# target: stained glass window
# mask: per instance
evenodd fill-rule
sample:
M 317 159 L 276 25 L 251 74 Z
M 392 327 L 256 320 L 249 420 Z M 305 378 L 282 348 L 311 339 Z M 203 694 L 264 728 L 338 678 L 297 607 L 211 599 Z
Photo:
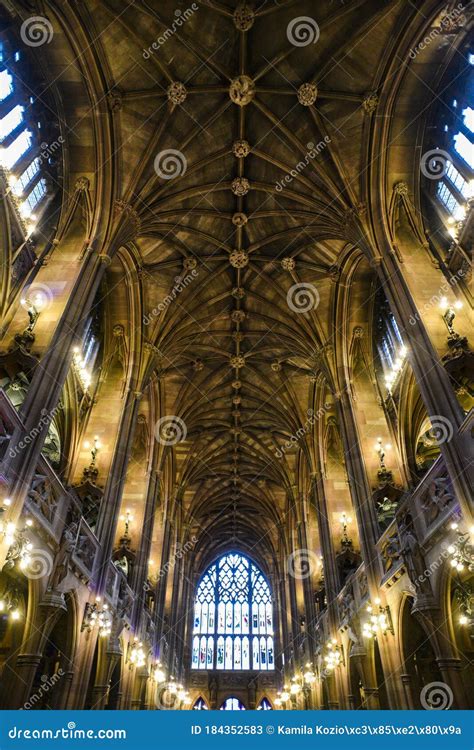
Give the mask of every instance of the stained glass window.
M 47 204 L 44 200 L 48 193 L 47 184 L 44 176 L 48 170 L 43 164 L 43 157 L 38 152 L 46 144 L 40 145 L 39 132 L 42 124 L 34 106 L 34 98 L 25 94 L 23 87 L 17 85 L 16 64 L 21 58 L 6 45 L 0 42 L 0 101 L 1 105 L 0 128 L 0 167 L 4 171 L 21 217 L 25 220 L 30 219 L 34 220 L 33 212 L 37 213 L 40 203 L 43 207 Z M 26 228 L 31 232 L 34 227 L 29 221 Z M 60 139 L 55 146 L 59 147 Z
M 203 698 L 199 697 L 196 701 L 193 706 L 193 710 L 208 710 L 208 707 Z
M 269 701 L 266 697 L 262 698 L 262 699 L 257 707 L 257 710 L 273 710 L 271 705 Z
M 225 700 L 220 709 L 221 710 L 246 710 L 244 705 L 241 701 L 234 697 L 230 697 Z
M 442 97 L 445 105 L 440 111 L 441 117 L 444 122 L 442 142 L 438 145 L 450 156 L 436 188 L 436 195 L 445 211 L 449 216 L 448 222 L 452 225 L 456 221 L 464 221 L 467 207 L 466 203 L 472 196 L 474 192 L 474 144 L 473 140 L 474 126 L 474 72 L 470 66 L 465 67 L 462 57 L 455 63 L 460 65 L 456 74 L 452 76 L 452 83 L 447 88 L 447 98 Z M 467 56 L 471 66 L 472 53 Z
M 192 668 L 206 670 L 274 670 L 273 612 L 270 588 L 261 571 L 248 559 L 237 553 L 230 553 L 223 556 L 206 571 L 199 584 L 195 600 L 192 651 Z

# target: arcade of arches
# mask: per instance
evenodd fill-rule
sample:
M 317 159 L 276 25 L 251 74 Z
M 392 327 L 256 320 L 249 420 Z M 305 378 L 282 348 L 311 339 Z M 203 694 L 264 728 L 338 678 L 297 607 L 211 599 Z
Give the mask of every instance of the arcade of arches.
M 470 258 L 474 229 L 474 52 L 470 4 L 435 0 L 260 1 L 188 0 L 8 0 L 0 3 L 0 292 L 0 708 L 84 709 L 366 709 L 467 708 L 474 692 L 474 547 L 470 487 L 473 375 Z

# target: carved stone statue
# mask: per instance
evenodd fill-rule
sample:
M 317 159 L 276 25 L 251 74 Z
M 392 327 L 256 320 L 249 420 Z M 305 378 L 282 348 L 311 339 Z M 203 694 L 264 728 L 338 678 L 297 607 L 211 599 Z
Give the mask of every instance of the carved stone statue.
M 417 538 L 412 522 L 410 518 L 404 518 L 401 522 L 399 527 L 400 545 L 400 552 L 406 567 L 408 577 L 416 589 L 417 593 L 421 593 L 432 594 L 431 587 L 426 572 L 426 568 L 423 549 Z
M 75 522 L 65 527 L 61 538 L 60 545 L 56 558 L 55 566 L 49 582 L 48 590 L 57 590 L 59 585 L 67 576 L 69 572 L 71 560 L 75 547 L 78 528 L 78 524 Z

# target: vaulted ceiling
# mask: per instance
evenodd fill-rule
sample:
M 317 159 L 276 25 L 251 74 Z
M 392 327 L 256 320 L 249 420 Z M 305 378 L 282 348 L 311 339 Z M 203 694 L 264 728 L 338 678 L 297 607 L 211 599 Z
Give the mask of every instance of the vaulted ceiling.
M 382 68 L 401 4 L 376 0 L 262 3 L 255 6 L 210 0 L 176 9 L 176 2 L 124 2 L 101 0 L 89 8 L 115 84 L 108 97 L 120 126 L 116 154 L 120 196 L 137 211 L 141 225 L 136 243 L 142 257 L 147 339 L 157 348 L 156 367 L 162 386 L 162 413 L 181 418 L 186 437 L 175 446 L 177 482 L 192 494 L 192 520 L 201 528 L 219 528 L 220 536 L 251 538 L 262 531 L 258 518 L 276 519 L 295 480 L 291 454 L 277 458 L 278 447 L 307 420 L 322 349 L 333 334 L 332 298 L 340 254 L 349 247 L 345 219 L 363 200 L 367 131 L 375 109 L 378 69 Z
M 315 405 L 315 387 L 323 380 L 329 385 L 322 398 L 330 401 L 335 369 L 324 356 L 336 337 L 335 295 L 343 259 L 354 250 L 353 217 L 366 210 L 369 140 L 378 117 L 377 98 L 396 50 L 398 35 L 416 9 L 401 0 L 287 0 L 246 4 L 235 0 L 159 1 L 88 0 L 77 8 L 90 42 L 74 53 L 92 62 L 106 83 L 103 98 L 94 105 L 113 112 L 114 129 L 109 160 L 118 210 L 133 216 L 134 232 L 120 236 L 139 258 L 143 313 L 142 335 L 153 352 L 153 376 L 158 380 L 159 410 L 164 419 L 161 450 L 166 454 L 167 425 L 177 429 L 183 439 L 173 445 L 174 485 L 184 492 L 191 525 L 230 538 L 251 540 L 274 528 L 298 480 L 297 451 L 279 452 L 279 447 L 303 426 Z M 72 174 L 94 174 L 94 167 L 84 157 L 95 136 L 85 130 L 87 106 L 72 94 L 79 86 L 79 65 L 65 56 L 58 86 L 66 110 L 76 108 L 67 141 Z M 68 42 L 80 35 L 72 24 Z

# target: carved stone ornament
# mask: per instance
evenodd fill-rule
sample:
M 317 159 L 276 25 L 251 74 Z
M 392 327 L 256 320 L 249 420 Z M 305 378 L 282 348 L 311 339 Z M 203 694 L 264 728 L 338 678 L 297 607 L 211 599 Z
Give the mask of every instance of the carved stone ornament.
M 239 106 L 245 106 L 249 104 L 255 96 L 256 90 L 255 82 L 247 75 L 241 75 L 231 81 L 229 88 L 229 95 L 232 102 Z
M 243 367 L 245 364 L 245 358 L 241 355 L 234 355 L 230 357 L 230 366 L 233 368 L 237 369 Z
M 107 100 L 108 105 L 111 112 L 119 112 L 122 108 L 122 95 L 120 91 L 115 88 L 108 93 Z
M 83 191 L 88 190 L 90 186 L 90 182 L 88 178 L 84 176 L 78 177 L 75 183 L 75 190 L 78 191 Z
M 296 266 L 296 262 L 293 258 L 287 257 L 282 259 L 281 263 L 281 267 L 286 271 L 290 272 L 294 270 Z
M 371 92 L 367 95 L 363 101 L 363 106 L 365 111 L 369 114 L 373 114 L 376 110 L 379 102 L 379 98 L 376 93 Z
M 237 177 L 232 180 L 231 187 L 233 194 L 240 197 L 245 196 L 249 192 L 250 188 L 250 183 L 248 179 L 244 177 Z
M 194 270 L 197 266 L 197 261 L 195 258 L 189 257 L 191 258 L 185 258 L 183 261 L 183 270 L 188 271 Z
M 171 83 L 167 90 L 167 97 L 169 101 L 176 105 L 182 104 L 186 100 L 187 96 L 187 90 L 185 85 L 182 82 L 176 81 Z
M 233 154 L 238 158 L 244 158 L 248 156 L 250 152 L 250 146 L 248 141 L 240 139 L 241 140 L 237 140 L 233 143 L 232 150 Z
M 408 184 L 403 181 L 397 182 L 394 186 L 393 190 L 396 195 L 403 196 L 408 196 L 409 192 Z
M 241 323 L 245 320 L 246 316 L 246 315 L 245 311 L 241 310 L 233 310 L 231 314 L 231 318 L 233 322 L 237 323 Z
M 232 383 L 232 387 L 234 390 L 238 390 L 241 388 L 241 384 L 242 385 L 240 380 L 234 380 Z
M 247 31 L 253 26 L 255 19 L 255 13 L 252 7 L 245 2 L 240 2 L 237 6 L 234 12 L 233 18 L 235 27 L 240 31 Z
M 130 222 L 134 229 L 137 234 L 140 230 L 140 219 L 138 214 L 136 210 L 128 203 L 122 200 L 117 199 L 114 204 L 115 213 L 120 216 L 126 218 Z
M 234 226 L 241 227 L 247 224 L 248 222 L 248 218 L 246 214 L 241 212 L 236 212 L 232 217 L 232 222 Z
M 316 85 L 312 83 L 303 83 L 298 89 L 297 95 L 299 103 L 304 106 L 309 106 L 313 105 L 316 101 L 318 93 L 318 89 Z
M 249 256 L 244 250 L 237 250 L 232 251 L 229 257 L 230 263 L 234 268 L 242 268 L 247 266 L 249 262 Z
M 241 287 L 235 287 L 232 291 L 232 296 L 236 299 L 240 300 L 244 298 L 246 293 L 245 294 L 245 290 Z
M 273 362 L 272 364 L 271 362 L 271 367 L 272 371 L 276 372 L 280 372 L 282 370 L 282 366 L 280 362 Z

